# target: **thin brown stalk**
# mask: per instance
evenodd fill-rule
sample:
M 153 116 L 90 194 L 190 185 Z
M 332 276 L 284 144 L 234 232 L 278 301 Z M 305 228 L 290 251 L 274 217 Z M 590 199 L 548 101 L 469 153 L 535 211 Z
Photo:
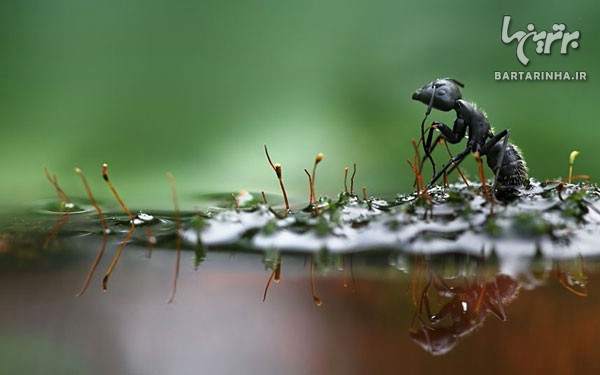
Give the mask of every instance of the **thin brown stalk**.
M 236 208 L 236 209 L 239 213 L 240 209 L 240 205 L 235 193 L 231 193 L 231 195 L 234 201 Z
M 313 300 L 313 303 L 318 307 L 322 306 L 322 302 L 320 298 L 317 297 L 315 292 L 314 277 L 314 255 L 311 254 L 310 269 L 310 282 L 311 292 Z
M 461 178 L 467 187 L 470 185 L 458 165 L 455 164 L 453 164 L 457 166 L 455 167 Z M 453 156 L 446 140 L 444 140 L 444 143 L 449 156 L 452 158 L 453 158 Z
M 108 290 L 108 281 L 113 271 L 116 266 L 124 248 L 131 238 L 136 227 L 134 220 L 135 218 L 126 206 L 120 197 L 113 185 L 108 176 L 107 168 L 107 164 L 105 162 L 102 166 L 102 176 L 110 190 L 114 193 L 113 194 L 123 209 L 130 219 L 130 229 L 118 249 L 107 271 L 106 272 L 102 282 L 104 291 Z
M 103 256 L 106 247 L 108 236 L 109 229 L 104 216 L 99 205 L 98 204 L 93 195 L 91 189 L 85 176 L 80 168 L 76 168 L 75 171 L 81 178 L 91 203 L 97 211 L 98 216 L 100 220 L 103 231 L 103 235 L 102 242 L 96 257 L 89 270 L 83 285 L 79 292 L 75 295 L 78 297 L 82 296 L 86 291 L 98 265 Z
M 62 229 L 63 226 L 68 222 L 73 205 L 72 202 L 65 192 L 62 190 L 58 184 L 56 176 L 50 176 L 50 175 L 46 167 L 44 167 L 44 171 L 46 176 L 49 181 L 55 188 L 58 196 L 59 202 L 59 214 L 57 218 L 56 224 L 54 229 L 46 239 L 43 245 L 43 250 L 49 245 L 50 241 L 58 235 Z M 63 213 L 63 208 L 67 209 Z
M 346 194 L 350 193 L 348 191 L 347 178 L 348 180 L 348 171 L 349 171 L 348 167 L 345 167 L 344 170 L 344 193 Z
M 264 146 L 264 151 L 265 149 L 266 156 L 270 165 L 276 174 L 277 177 L 281 188 L 285 204 L 286 210 L 286 216 L 289 210 L 289 204 L 287 195 L 282 179 L 282 169 L 281 164 L 278 163 L 274 164 L 271 159 L 269 154 L 268 151 L 266 144 Z
M 175 219 L 176 235 L 176 254 L 175 271 L 174 275 L 172 288 L 170 296 L 167 303 L 171 304 L 174 300 L 176 292 L 180 266 L 180 260 L 181 246 L 182 238 L 180 234 L 180 228 L 181 224 L 179 207 L 178 198 L 174 176 L 170 173 L 166 173 L 172 192 Z
M 129 219 L 134 219 L 134 216 L 129 210 L 124 203 L 114 187 L 112 183 L 109 179 L 107 171 L 107 167 L 108 167 L 106 163 L 104 163 L 102 167 L 102 175 L 109 188 L 110 189 L 120 205 L 128 216 L 131 218 Z
M 354 195 L 353 190 L 354 192 L 354 180 L 356 173 L 356 163 L 353 163 L 353 172 L 351 176 L 351 180 L 350 195 Z

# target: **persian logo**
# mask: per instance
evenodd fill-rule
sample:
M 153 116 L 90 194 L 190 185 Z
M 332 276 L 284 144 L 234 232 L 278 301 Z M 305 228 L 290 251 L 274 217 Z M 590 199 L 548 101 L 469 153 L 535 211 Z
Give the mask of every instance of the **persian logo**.
M 580 31 L 566 32 L 566 25 L 562 23 L 553 23 L 551 32 L 541 31 L 537 32 L 534 23 L 529 23 L 526 27 L 527 31 L 517 31 L 509 36 L 509 29 L 511 21 L 511 16 L 506 15 L 503 19 L 501 39 L 504 44 L 509 44 L 517 40 L 517 48 L 516 55 L 518 60 L 525 66 L 529 65 L 530 60 L 525 54 L 524 50 L 528 39 L 536 43 L 536 53 L 541 54 L 550 55 L 552 51 L 552 47 L 555 42 L 560 42 L 560 54 L 567 55 L 569 48 L 576 49 L 580 46 L 578 41 L 581 35 Z

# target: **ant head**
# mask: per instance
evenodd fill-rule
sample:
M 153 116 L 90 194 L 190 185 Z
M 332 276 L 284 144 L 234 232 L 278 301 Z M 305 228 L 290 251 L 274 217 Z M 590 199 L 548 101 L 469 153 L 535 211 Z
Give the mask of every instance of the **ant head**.
M 458 342 L 457 337 L 450 328 L 441 326 L 436 328 L 424 326 L 417 330 L 413 329 L 409 329 L 409 335 L 412 340 L 426 351 L 434 355 L 442 355 L 447 353 L 453 349 Z
M 457 100 L 462 98 L 462 95 L 460 91 L 460 87 L 464 87 L 464 85 L 455 79 L 449 78 L 444 78 L 442 79 L 438 79 L 424 86 L 413 94 L 412 98 L 426 104 L 430 107 L 443 111 L 449 111 L 453 109 Z

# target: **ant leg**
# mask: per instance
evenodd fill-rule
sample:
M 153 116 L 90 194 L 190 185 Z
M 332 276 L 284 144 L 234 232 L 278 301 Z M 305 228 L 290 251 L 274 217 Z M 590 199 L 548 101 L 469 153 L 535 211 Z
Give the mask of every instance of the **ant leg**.
M 432 160 L 431 154 L 435 148 L 442 137 L 442 135 L 438 135 L 433 142 L 433 133 L 435 132 L 435 128 L 433 126 L 429 128 L 428 135 L 426 140 L 422 139 L 424 149 L 426 153 L 421 160 L 419 166 L 419 175 L 421 175 L 426 159 L 430 159 L 432 167 L 432 175 L 436 175 L 436 163 Z
M 495 193 L 499 173 L 502 165 L 505 153 L 506 148 L 508 144 L 509 132 L 510 130 L 506 129 L 499 133 L 494 136 L 483 145 L 480 152 L 481 155 L 488 155 L 492 148 L 503 138 L 503 141 L 500 152 L 499 151 L 497 162 L 495 167 L 493 170 L 495 176 L 493 185 L 492 189 Z
M 449 160 L 449 162 L 435 175 L 425 189 L 430 189 L 435 182 L 446 172 L 450 172 L 454 170 L 465 158 L 471 151 L 470 147 L 466 148 L 466 149 Z
M 424 165 L 425 159 L 430 159 L 432 165 L 434 177 L 436 173 L 435 163 L 432 158 L 431 155 L 441 138 L 452 144 L 456 144 L 461 142 L 465 135 L 466 127 L 462 118 L 456 118 L 453 128 L 451 128 L 443 123 L 438 121 L 433 121 L 430 127 L 427 139 L 425 141 L 425 133 L 423 128 L 422 131 L 422 138 L 425 155 L 421 161 L 421 165 Z M 436 139 L 432 144 L 433 133 L 435 130 L 439 130 L 441 134 Z
M 428 130 L 427 135 L 427 139 L 425 139 L 425 133 L 423 133 L 420 142 L 423 142 L 423 147 L 425 154 L 421 160 L 420 165 L 419 173 L 421 173 L 426 159 L 430 160 L 432 168 L 432 174 L 435 175 L 436 171 L 436 164 L 431 155 L 436 145 L 441 137 L 441 135 L 436 138 L 435 142 L 432 147 L 433 134 L 435 131 L 434 122 Z
M 429 130 L 427 139 L 425 143 L 425 147 L 428 149 L 430 154 L 432 153 L 435 148 L 441 137 L 439 134 L 435 141 L 433 141 L 433 132 L 434 134 L 435 128 L 431 127 Z M 433 146 L 432 143 L 432 141 L 433 142 Z
M 443 137 L 442 135 L 438 135 L 434 141 L 433 138 L 433 133 L 435 130 L 434 128 L 430 128 L 426 142 L 424 147 L 428 149 L 430 154 L 434 151 L 435 148 Z M 425 155 L 421 161 L 421 165 L 423 165 L 426 159 Z M 434 173 L 435 175 L 435 170 Z

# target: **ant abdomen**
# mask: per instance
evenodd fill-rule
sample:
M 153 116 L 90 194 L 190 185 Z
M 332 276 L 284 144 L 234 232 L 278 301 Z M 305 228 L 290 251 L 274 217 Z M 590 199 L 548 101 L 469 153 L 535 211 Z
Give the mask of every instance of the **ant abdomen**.
M 523 186 L 527 179 L 527 167 L 519 149 L 515 145 L 508 143 L 506 146 L 503 159 L 502 164 L 498 171 L 495 171 L 503 142 L 498 142 L 492 147 L 487 156 L 487 163 L 490 168 L 491 169 L 496 172 L 496 178 L 500 186 L 510 188 L 519 188 Z

